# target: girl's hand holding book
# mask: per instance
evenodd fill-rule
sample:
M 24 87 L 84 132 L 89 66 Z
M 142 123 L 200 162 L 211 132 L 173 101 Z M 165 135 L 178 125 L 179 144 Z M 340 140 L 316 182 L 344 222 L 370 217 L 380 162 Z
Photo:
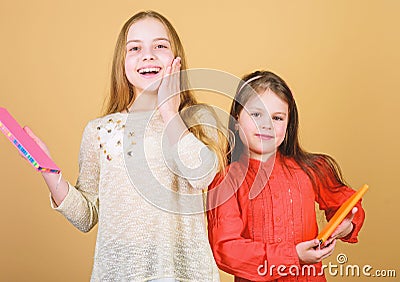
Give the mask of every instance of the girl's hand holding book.
M 46 172 L 42 172 L 42 175 L 52 195 L 52 199 L 55 205 L 59 206 L 64 199 L 69 190 L 68 185 L 66 181 L 62 179 L 62 174 L 57 174 Z M 37 137 L 29 127 L 25 126 L 24 125 L 23 129 L 39 146 L 51 159 L 51 156 L 49 150 L 45 143 L 38 137 Z
M 338 239 L 343 238 L 350 234 L 353 229 L 353 225 L 352 221 L 354 217 L 358 210 L 355 206 L 352 210 L 342 222 L 335 230 L 332 234 L 329 239 Z
M 39 146 L 51 159 L 51 156 L 48 147 L 46 145 L 40 138 L 36 136 L 30 128 L 26 126 L 24 126 L 23 129 Z
M 330 256 L 333 252 L 336 244 L 336 240 L 328 240 L 329 244 L 325 247 L 323 248 L 319 248 L 320 243 L 318 239 L 313 239 L 313 240 L 302 242 L 296 245 L 296 250 L 301 264 L 312 264 L 317 263 Z

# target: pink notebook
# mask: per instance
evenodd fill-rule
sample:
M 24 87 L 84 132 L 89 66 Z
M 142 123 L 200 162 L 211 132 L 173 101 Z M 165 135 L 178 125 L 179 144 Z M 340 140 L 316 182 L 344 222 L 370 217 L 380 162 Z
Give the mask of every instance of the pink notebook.
M 59 173 L 60 170 L 56 164 L 52 160 L 37 144 L 22 128 L 14 118 L 10 114 L 5 108 L 0 107 L 0 130 L 33 166 L 36 170 L 44 172 Z

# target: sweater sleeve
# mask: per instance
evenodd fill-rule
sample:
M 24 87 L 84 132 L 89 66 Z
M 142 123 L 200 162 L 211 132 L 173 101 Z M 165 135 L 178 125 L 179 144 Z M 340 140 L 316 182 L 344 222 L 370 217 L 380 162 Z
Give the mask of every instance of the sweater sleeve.
M 317 179 L 317 183 L 316 200 L 321 210 L 324 210 L 326 218 L 328 221 L 333 217 L 335 213 L 346 200 L 352 196 L 355 192 L 353 189 L 338 182 L 326 167 L 320 167 L 321 171 L 323 171 L 326 176 L 326 183 L 321 183 L 321 181 Z M 358 243 L 358 234 L 362 226 L 365 219 L 365 212 L 361 204 L 361 199 L 356 205 L 358 210 L 354 217 L 352 221 L 353 225 L 353 230 L 345 237 L 340 240 L 351 243 Z
M 51 200 L 51 207 L 64 215 L 74 226 L 83 232 L 88 232 L 97 224 L 98 218 L 98 210 L 99 204 L 98 197 L 99 175 L 100 173 L 99 156 L 95 141 L 97 132 L 93 121 L 92 120 L 85 128 L 82 139 L 79 157 L 79 176 L 75 187 L 68 183 L 69 187 L 69 191 L 65 198 L 57 208 Z
M 235 177 L 230 177 L 229 173 L 226 177 L 218 176 L 210 186 L 207 200 L 208 206 L 207 217 L 208 215 L 208 232 L 209 240 L 216 262 L 220 269 L 233 275 L 253 281 L 269 281 L 281 277 L 278 273 L 277 266 L 288 268 L 292 266 L 300 267 L 297 253 L 294 244 L 289 242 L 269 243 L 265 243 L 247 238 L 244 235 L 246 227 L 242 218 L 242 212 L 238 200 L 239 195 L 236 191 L 238 187 L 234 181 Z M 233 171 L 233 174 L 238 177 L 238 173 Z M 275 268 L 271 267 L 274 264 Z
M 214 151 L 200 140 L 192 133 L 188 133 L 175 144 L 172 149 L 177 167 L 182 176 L 188 180 L 192 187 L 199 190 L 207 188 L 215 176 L 218 168 L 218 160 Z M 189 128 L 193 126 L 200 126 L 208 139 L 218 142 L 218 131 L 216 127 L 217 122 L 215 117 L 205 109 L 199 109 L 194 115 L 189 122 L 186 119 L 185 122 Z

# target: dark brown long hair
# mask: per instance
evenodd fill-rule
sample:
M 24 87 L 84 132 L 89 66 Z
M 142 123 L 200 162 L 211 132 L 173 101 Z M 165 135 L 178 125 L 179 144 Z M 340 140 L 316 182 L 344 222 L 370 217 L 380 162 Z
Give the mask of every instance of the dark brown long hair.
M 334 189 L 345 184 L 339 165 L 331 156 L 325 154 L 313 153 L 308 152 L 300 146 L 298 134 L 299 121 L 296 103 L 292 93 L 285 81 L 277 75 L 268 71 L 257 71 L 244 76 L 238 86 L 234 100 L 232 104 L 230 114 L 229 129 L 233 134 L 227 147 L 228 163 L 237 161 L 243 152 L 244 146 L 239 136 L 239 132 L 235 128 L 239 115 L 247 101 L 254 95 L 264 93 L 268 88 L 288 104 L 289 115 L 285 138 L 278 148 L 279 153 L 286 157 L 294 159 L 301 168 L 309 177 L 313 184 L 314 188 L 317 188 L 316 182 L 317 178 L 321 181 L 322 185 L 330 189 Z M 231 148 L 230 144 L 234 144 Z

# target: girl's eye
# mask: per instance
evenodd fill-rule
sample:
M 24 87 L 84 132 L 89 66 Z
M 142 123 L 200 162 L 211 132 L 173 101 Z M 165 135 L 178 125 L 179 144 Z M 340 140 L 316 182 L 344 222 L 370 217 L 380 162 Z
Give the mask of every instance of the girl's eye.
M 285 119 L 279 116 L 275 116 L 271 118 L 274 120 L 278 121 L 282 121 Z
M 168 48 L 167 47 L 167 46 L 162 44 L 158 44 L 157 46 L 156 44 L 156 49 Z
M 134 46 L 132 47 L 128 47 L 128 51 L 133 52 L 135 52 L 139 50 L 139 47 L 138 46 Z
M 261 116 L 261 113 L 257 112 L 256 112 L 249 114 L 253 117 L 257 117 L 256 118 Z

